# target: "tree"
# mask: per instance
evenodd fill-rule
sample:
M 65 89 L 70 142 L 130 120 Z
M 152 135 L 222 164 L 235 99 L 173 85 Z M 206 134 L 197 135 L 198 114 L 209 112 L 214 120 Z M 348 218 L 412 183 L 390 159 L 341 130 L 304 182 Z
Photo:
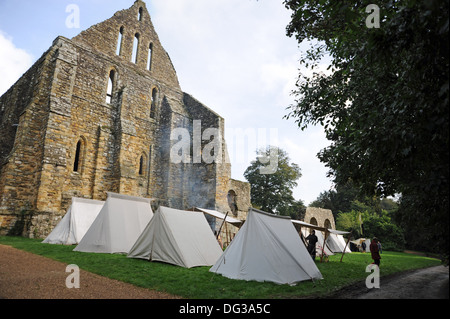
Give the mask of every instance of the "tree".
M 372 1 L 298 0 L 284 0 L 285 6 L 293 12 L 291 21 L 287 28 L 287 34 L 301 42 L 314 39 L 318 41 L 306 54 L 301 63 L 315 72 L 312 78 L 300 75 L 295 94 L 297 99 L 286 118 L 294 118 L 297 124 L 303 129 L 312 124 L 322 124 L 331 145 L 317 155 L 330 168 L 329 175 L 339 184 L 351 179 L 361 193 L 376 197 L 402 194 L 401 204 L 409 209 L 398 210 L 404 214 L 401 218 L 404 225 L 419 225 L 433 228 L 433 232 L 439 239 L 439 250 L 448 253 L 449 169 L 449 86 L 448 81 L 449 59 L 448 55 L 449 1 L 433 0 L 426 1 L 406 0 L 391 0 L 377 1 L 379 27 L 372 23 L 366 23 L 367 18 L 378 20 L 375 14 L 366 12 Z M 330 76 L 318 71 L 318 66 L 326 53 L 331 57 Z
M 264 148 L 257 150 L 257 158 L 245 171 L 244 176 L 251 185 L 251 198 L 252 204 L 258 207 L 262 210 L 271 213 L 290 215 L 288 211 L 290 206 L 299 206 L 294 199 L 292 189 L 297 186 L 297 181 L 301 176 L 301 170 L 297 164 L 289 162 L 290 160 L 286 152 L 279 148 L 270 146 L 265 149 Z M 264 169 L 268 166 L 261 161 L 261 157 L 266 157 L 275 156 L 272 154 L 276 154 L 276 160 L 277 164 L 274 172 L 264 173 Z
M 353 210 L 346 213 L 340 213 L 336 221 L 337 228 L 342 230 L 351 231 L 356 238 L 362 237 L 369 238 L 377 237 L 382 241 L 383 249 L 390 250 L 403 250 L 405 247 L 405 242 L 404 233 L 401 227 L 398 227 L 392 220 L 389 213 L 386 211 L 382 210 L 380 214 L 375 214 L 364 211 Z M 361 216 L 364 225 L 364 229 L 361 231 L 359 217 Z

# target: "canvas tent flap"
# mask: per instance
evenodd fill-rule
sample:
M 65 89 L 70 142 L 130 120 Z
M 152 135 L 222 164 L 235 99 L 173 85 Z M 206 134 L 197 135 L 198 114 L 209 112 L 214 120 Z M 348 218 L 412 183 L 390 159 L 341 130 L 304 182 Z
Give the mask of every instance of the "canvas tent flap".
M 69 245 L 78 244 L 84 236 L 106 202 L 95 200 L 73 197 L 71 204 L 66 214 L 50 234 L 46 237 L 42 243 L 57 244 Z
M 210 271 L 221 274 L 226 277 L 233 279 L 264 281 L 274 282 L 280 284 L 293 284 L 300 281 L 323 278 L 321 274 L 302 242 L 293 225 L 290 218 L 269 214 L 252 208 L 248 214 L 246 221 L 234 239 Z
M 339 235 L 343 235 L 348 234 L 351 232 L 336 230 L 332 229 L 328 229 L 329 232 L 333 234 Z
M 349 241 L 352 243 L 356 245 L 357 246 L 361 246 L 361 245 L 364 241 L 366 245 L 365 252 L 370 252 L 370 243 L 371 243 L 370 239 L 362 238 L 360 238 L 355 240 Z
M 237 219 L 230 216 L 227 216 L 219 211 L 201 208 L 196 207 L 196 209 L 204 213 L 219 219 L 224 220 L 225 216 L 226 216 L 226 217 L 225 221 L 231 224 L 238 226 L 242 224 L 242 221 Z
M 147 259 L 153 261 L 160 261 L 188 268 L 199 266 L 212 266 L 223 253 L 209 226 L 202 212 L 188 211 L 184 211 L 160 206 L 151 221 L 144 230 L 130 250 L 128 257 Z
M 344 252 L 347 253 L 351 253 L 351 251 L 349 248 L 342 235 L 333 233 L 330 233 L 326 241 L 327 246 L 335 253 L 340 253 Z
M 153 214 L 150 204 L 151 199 L 136 197 L 113 193 L 108 193 L 107 199 L 103 207 L 87 232 L 74 251 L 105 253 L 128 253 L 131 247 L 152 218 Z

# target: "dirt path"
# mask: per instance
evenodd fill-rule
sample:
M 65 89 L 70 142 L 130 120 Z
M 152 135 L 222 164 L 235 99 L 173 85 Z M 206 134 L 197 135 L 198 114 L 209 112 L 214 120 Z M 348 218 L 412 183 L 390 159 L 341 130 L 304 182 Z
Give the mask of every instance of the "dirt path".
M 70 289 L 66 287 L 66 280 L 73 272 L 66 272 L 67 264 L 56 261 L 13 248 L 9 246 L 0 245 L 0 299 L 175 299 L 179 297 L 138 287 L 80 270 L 80 289 L 72 288 Z
M 449 299 L 449 268 L 444 266 L 433 267 L 396 274 L 380 278 L 380 288 L 375 288 L 369 289 L 365 286 L 365 282 L 345 288 L 332 296 L 332 298 L 343 299 Z

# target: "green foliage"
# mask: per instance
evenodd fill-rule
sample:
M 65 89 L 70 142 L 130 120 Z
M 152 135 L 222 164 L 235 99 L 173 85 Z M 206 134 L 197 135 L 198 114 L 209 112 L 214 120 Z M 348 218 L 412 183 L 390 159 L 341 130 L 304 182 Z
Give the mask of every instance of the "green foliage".
M 383 246 L 383 249 L 395 251 L 404 251 L 406 243 L 403 230 L 394 223 L 388 212 L 383 210 L 380 215 L 364 211 L 363 212 L 352 210 L 351 212 L 339 214 L 336 220 L 336 227 L 341 230 L 351 231 L 355 239 L 363 237 L 368 238 L 377 237 L 381 242 Z M 360 221 L 360 216 L 363 226 L 363 230 Z
M 188 269 L 163 263 L 128 258 L 124 255 L 118 254 L 103 254 L 72 252 L 74 246 L 69 246 L 42 244 L 41 240 L 16 237 L 0 237 L 0 244 L 8 245 L 69 264 L 76 264 L 82 269 L 110 278 L 133 284 L 140 287 L 156 290 L 192 299 L 242 299 L 295 298 L 309 296 L 316 296 L 323 297 L 339 289 L 356 282 L 364 282 L 367 275 L 366 266 L 372 262 L 370 254 L 354 253 L 345 255 L 341 264 L 340 260 L 341 255 L 330 256 L 330 262 L 326 263 L 315 262 L 325 279 L 313 282 L 309 281 L 301 282 L 295 286 L 281 285 L 268 282 L 262 282 L 234 280 L 209 272 L 209 267 L 197 267 Z M 439 260 L 407 254 L 382 251 L 381 276 L 407 270 L 440 265 Z
M 380 28 L 367 28 L 365 21 L 369 14 L 364 11 L 371 1 L 299 0 L 284 0 L 285 6 L 292 11 L 292 19 L 287 28 L 288 36 L 295 36 L 299 43 L 305 40 L 317 40 L 316 44 L 307 52 L 301 61 L 302 65 L 315 73 L 311 78 L 301 73 L 295 93 L 297 100 L 286 117 L 293 118 L 302 129 L 311 124 L 322 124 L 332 145 L 320 152 L 319 157 L 330 169 L 329 173 L 339 185 L 351 179 L 362 194 L 376 197 L 402 194 L 400 218 L 409 233 L 416 232 L 415 225 L 421 224 L 424 229 L 432 228 L 439 239 L 437 249 L 448 252 L 449 170 L 449 86 L 448 82 L 449 58 L 448 54 L 449 0 L 431 0 L 427 1 L 405 0 L 396 1 L 388 0 L 376 2 L 380 9 Z M 330 75 L 319 72 L 318 67 L 327 53 L 331 58 Z
M 257 158 L 245 171 L 244 176 L 251 185 L 251 200 L 253 205 L 266 212 L 287 215 L 293 214 L 293 207 L 301 207 L 305 205 L 300 201 L 296 202 L 293 196 L 292 189 L 297 186 L 297 181 L 301 176 L 301 170 L 297 164 L 291 163 L 287 154 L 284 150 L 271 146 L 257 151 Z M 275 172 L 268 174 L 261 171 L 267 165 L 258 160 L 261 156 L 270 157 L 271 150 L 277 154 L 277 164 Z

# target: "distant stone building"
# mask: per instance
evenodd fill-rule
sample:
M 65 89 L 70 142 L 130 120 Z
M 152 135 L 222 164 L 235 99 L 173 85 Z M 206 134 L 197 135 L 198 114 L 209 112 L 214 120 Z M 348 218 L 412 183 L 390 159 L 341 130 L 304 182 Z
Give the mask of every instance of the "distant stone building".
M 328 229 L 336 229 L 334 217 L 331 210 L 327 209 L 320 208 L 314 207 L 307 207 L 306 210 L 305 216 L 303 221 L 310 224 L 318 226 L 327 228 Z
M 59 36 L 42 56 L 0 99 L 0 234 L 19 234 L 31 237 L 42 237 L 48 234 L 66 212 L 73 196 L 101 200 L 105 200 L 107 191 L 156 199 L 155 203 L 186 210 L 194 206 L 232 213 L 243 220 L 250 205 L 250 184 L 230 179 L 231 173 L 224 137 L 224 119 L 180 88 L 176 72 L 168 54 L 161 45 L 144 2 L 137 0 L 131 8 L 115 13 L 113 17 L 88 29 L 71 39 Z

